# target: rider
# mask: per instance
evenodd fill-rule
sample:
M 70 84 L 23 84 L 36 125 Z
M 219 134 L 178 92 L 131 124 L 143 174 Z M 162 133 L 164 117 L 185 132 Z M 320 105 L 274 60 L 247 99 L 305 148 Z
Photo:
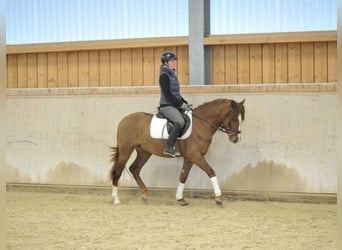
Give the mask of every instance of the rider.
M 174 124 L 167 140 L 163 153 L 170 155 L 174 157 L 180 153 L 176 152 L 174 146 L 178 136 L 180 132 L 185 125 L 185 121 L 181 112 L 183 110 L 191 110 L 191 105 L 181 96 L 180 91 L 180 86 L 179 82 L 175 73 L 177 58 L 175 54 L 169 51 L 162 53 L 161 58 L 161 62 L 162 64 L 160 70 L 159 84 L 161 89 L 159 112 L 161 113 L 169 120 Z

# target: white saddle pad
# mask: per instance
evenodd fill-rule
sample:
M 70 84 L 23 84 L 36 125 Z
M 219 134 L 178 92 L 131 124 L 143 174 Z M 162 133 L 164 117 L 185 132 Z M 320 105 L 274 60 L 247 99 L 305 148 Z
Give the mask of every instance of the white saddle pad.
M 159 118 L 154 114 L 151 121 L 150 128 L 150 134 L 152 138 L 157 139 L 167 139 L 169 136 L 169 134 L 167 130 L 167 119 L 163 118 Z M 190 120 L 190 125 L 185 133 L 180 137 L 177 139 L 186 139 L 191 135 L 192 129 L 192 111 L 186 111 L 185 114 L 188 115 L 188 116 Z

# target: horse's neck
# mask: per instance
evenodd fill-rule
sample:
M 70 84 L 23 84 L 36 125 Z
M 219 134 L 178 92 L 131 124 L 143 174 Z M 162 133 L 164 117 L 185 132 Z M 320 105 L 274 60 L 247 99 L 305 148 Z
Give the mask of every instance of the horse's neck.
M 217 104 L 211 103 L 207 105 L 209 106 L 203 106 L 198 108 L 198 114 L 212 124 L 216 125 L 217 127 L 221 125 L 223 117 L 223 116 L 227 115 L 224 113 L 228 112 L 228 105 L 227 103 L 223 103 Z

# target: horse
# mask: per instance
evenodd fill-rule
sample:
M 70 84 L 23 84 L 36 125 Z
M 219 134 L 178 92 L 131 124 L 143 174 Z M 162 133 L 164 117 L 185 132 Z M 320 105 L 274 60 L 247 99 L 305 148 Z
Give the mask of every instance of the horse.
M 179 204 L 183 206 L 188 205 L 188 202 L 184 199 L 183 194 L 185 182 L 194 163 L 207 174 L 212 184 L 215 195 L 214 199 L 217 205 L 222 206 L 223 200 L 217 177 L 214 171 L 204 157 L 207 152 L 212 140 L 213 135 L 218 131 L 226 133 L 230 142 L 235 143 L 241 141 L 241 133 L 240 126 L 245 117 L 244 100 L 240 102 L 228 99 L 216 99 L 212 101 L 204 103 L 192 110 L 192 133 L 187 139 L 181 140 L 177 140 L 177 148 L 179 148 L 180 155 L 176 157 L 183 157 L 183 164 L 175 196 Z M 112 196 L 115 204 L 119 204 L 120 200 L 118 194 L 118 183 L 127 162 L 134 150 L 136 151 L 136 157 L 129 169 L 139 187 L 141 196 L 145 202 L 148 198 L 148 190 L 140 176 L 142 168 L 152 155 L 168 158 L 173 156 L 163 155 L 163 149 L 165 145 L 165 140 L 161 139 L 153 139 L 150 135 L 149 128 L 153 114 L 142 112 L 136 112 L 128 115 L 119 122 L 117 129 L 117 146 L 112 148 L 112 160 L 113 164 L 109 174 L 112 182 Z

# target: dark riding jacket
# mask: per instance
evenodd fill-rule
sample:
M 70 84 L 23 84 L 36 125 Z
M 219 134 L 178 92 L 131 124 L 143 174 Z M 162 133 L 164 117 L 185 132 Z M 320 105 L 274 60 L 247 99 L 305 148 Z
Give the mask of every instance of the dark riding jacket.
M 180 107 L 183 103 L 183 102 L 187 103 L 182 97 L 180 93 L 180 88 L 178 79 L 175 73 L 172 69 L 165 65 L 164 64 L 161 68 L 160 72 L 159 83 L 161 89 L 160 102 L 160 107 L 169 106 L 175 106 Z

